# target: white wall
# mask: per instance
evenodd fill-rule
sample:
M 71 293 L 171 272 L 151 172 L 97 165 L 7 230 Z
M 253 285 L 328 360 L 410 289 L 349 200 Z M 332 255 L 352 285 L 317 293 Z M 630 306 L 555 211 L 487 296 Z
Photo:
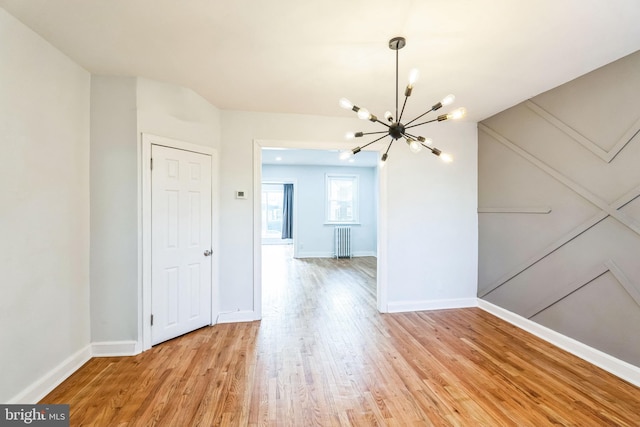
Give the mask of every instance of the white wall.
M 455 161 L 447 165 L 429 153 L 421 152 L 419 156 L 412 154 L 403 146 L 393 147 L 387 162 L 388 184 L 388 295 L 390 311 L 415 310 L 448 306 L 447 301 L 451 301 L 451 306 L 475 305 L 475 297 L 477 289 L 477 128 L 475 123 L 454 123 L 435 125 L 425 129 L 424 133 L 433 138 L 435 146 L 453 155 Z
M 148 133 L 217 149 L 220 141 L 220 120 L 218 110 L 190 89 L 147 79 L 109 76 L 92 76 L 91 100 L 91 207 L 91 291 L 92 343 L 112 343 L 138 341 L 141 312 L 140 297 L 141 276 L 140 237 L 141 229 L 139 200 L 141 167 L 140 148 L 140 133 Z M 214 212 L 218 203 L 214 198 Z
M 25 389 L 89 345 L 89 111 L 90 77 L 88 73 L 0 8 L 0 144 L 2 152 L 2 165 L 0 172 L 0 262 L 2 277 L 0 304 L 0 402 L 19 400 Z
M 475 300 L 477 288 L 477 140 L 476 125 L 472 123 L 444 123 L 432 125 L 428 132 L 440 148 L 453 154 L 457 160 L 452 164 L 445 165 L 432 155 L 425 153 L 411 157 L 405 145 L 396 144 L 390 153 L 388 176 L 388 223 L 389 233 L 388 298 L 392 310 L 418 309 L 429 306 L 433 300 Z M 221 224 L 225 224 L 221 231 L 221 311 L 253 311 L 253 168 L 253 140 L 271 140 L 309 142 L 325 141 L 340 142 L 344 133 L 360 123 L 356 119 L 313 116 L 222 111 L 221 190 Z M 235 199 L 235 190 L 245 190 L 248 196 L 247 200 Z M 345 141 L 345 148 L 352 146 Z
M 143 78 L 137 78 L 137 116 L 139 133 L 149 133 L 159 136 L 181 140 L 187 142 L 218 149 L 220 144 L 220 114 L 218 109 L 199 95 L 187 88 Z
M 352 225 L 351 239 L 353 256 L 376 256 L 376 243 L 377 223 L 376 219 L 377 199 L 377 177 L 376 168 L 366 167 L 291 165 L 262 165 L 262 181 L 294 179 L 296 184 L 294 204 L 294 243 L 297 247 L 296 253 L 298 258 L 313 257 L 334 257 L 334 224 L 325 224 L 326 218 L 326 196 L 325 179 L 327 173 L 353 175 L 358 176 L 359 186 L 359 222 Z
M 136 340 L 138 332 L 137 303 L 138 297 L 138 243 L 137 190 L 138 172 L 136 125 L 136 79 L 129 77 L 91 76 L 91 250 L 90 254 L 91 294 L 91 342 L 102 342 Z

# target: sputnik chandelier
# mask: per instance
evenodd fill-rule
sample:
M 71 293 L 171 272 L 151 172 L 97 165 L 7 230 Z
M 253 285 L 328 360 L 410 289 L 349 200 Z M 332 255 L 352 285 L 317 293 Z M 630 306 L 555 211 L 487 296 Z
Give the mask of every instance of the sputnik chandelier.
M 389 48 L 396 51 L 396 76 L 395 117 L 389 110 L 383 115 L 388 124 L 380 120 L 366 109 L 358 107 L 345 98 L 340 99 L 339 103 L 341 107 L 354 111 L 360 119 L 379 123 L 388 128 L 382 131 L 374 132 L 364 132 L 348 133 L 346 137 L 350 139 L 371 135 L 382 134 L 380 137 L 362 146 L 358 146 L 341 154 L 341 159 L 346 159 L 356 154 L 366 147 L 389 136 L 391 140 L 380 160 L 380 165 L 383 166 L 388 157 L 388 153 L 394 141 L 404 138 L 412 152 L 417 153 L 421 151 L 423 147 L 446 162 L 452 162 L 452 157 L 433 146 L 433 141 L 429 138 L 412 134 L 407 130 L 429 123 L 462 118 L 466 113 L 465 108 L 459 108 L 447 114 L 442 114 L 433 119 L 414 124 L 417 121 L 429 113 L 451 104 L 455 99 L 454 95 L 449 95 L 431 107 L 431 109 L 404 124 L 401 121 L 407 101 L 418 78 L 418 72 L 415 68 L 410 72 L 409 81 L 404 93 L 405 98 L 399 116 L 398 111 L 398 51 L 406 45 L 406 40 L 402 37 L 394 37 L 389 42 Z

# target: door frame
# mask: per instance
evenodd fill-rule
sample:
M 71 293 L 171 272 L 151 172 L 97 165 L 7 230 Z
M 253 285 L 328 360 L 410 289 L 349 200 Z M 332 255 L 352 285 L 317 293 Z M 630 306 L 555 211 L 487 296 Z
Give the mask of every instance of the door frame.
M 218 238 L 219 234 L 218 223 L 218 211 L 219 201 L 217 197 L 219 162 L 217 149 L 183 141 L 159 136 L 142 132 L 140 140 L 139 164 L 140 170 L 139 197 L 138 210 L 139 214 L 138 235 L 139 258 L 138 287 L 138 311 L 140 315 L 138 319 L 138 346 L 142 352 L 151 348 L 151 320 L 152 308 L 151 293 L 152 289 L 151 276 L 151 180 L 151 153 L 152 145 L 156 145 L 203 154 L 211 156 L 211 201 L 212 205 L 211 214 L 211 239 L 213 251 L 211 266 L 212 270 L 211 281 L 211 324 L 213 324 L 219 310 L 219 288 L 218 275 L 219 267 Z
M 333 150 L 345 150 L 345 143 L 335 142 L 312 142 L 254 139 L 253 144 L 253 192 L 254 196 L 253 217 L 254 221 L 253 228 L 253 279 L 254 301 L 253 308 L 255 319 L 262 319 L 262 267 L 261 222 L 262 148 L 271 148 Z M 387 192 L 387 168 L 377 168 L 378 180 L 377 223 L 377 270 L 376 303 L 378 311 L 382 313 L 388 312 L 388 256 L 387 251 L 388 241 L 387 205 L 388 201 Z M 363 150 L 382 152 L 373 148 L 368 147 Z M 382 147 L 383 152 L 386 147 Z

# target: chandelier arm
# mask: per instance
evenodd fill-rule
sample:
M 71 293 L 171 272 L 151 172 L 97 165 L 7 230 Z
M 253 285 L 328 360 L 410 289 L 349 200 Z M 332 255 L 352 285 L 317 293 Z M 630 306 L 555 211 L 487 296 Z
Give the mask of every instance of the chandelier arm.
M 410 121 L 406 123 L 405 127 L 406 127 L 417 120 L 431 112 L 436 110 L 434 110 L 433 108 L 416 117 Z
M 388 133 L 388 131 L 384 130 L 386 131 L 382 131 L 372 132 L 362 133 L 362 136 L 366 135 L 383 134 L 383 132 L 386 136 Z
M 381 124 L 387 128 L 390 128 L 390 125 L 384 122 L 383 122 L 376 118 L 375 121 L 376 122 Z
M 383 136 L 372 141 L 358 148 L 362 149 L 386 137 L 388 135 L 383 135 Z
M 437 119 L 439 118 L 436 118 L 434 119 L 420 123 L 409 126 L 405 126 L 405 129 L 411 128 L 419 126 L 430 123 L 438 121 L 442 121 Z
M 440 156 L 442 153 L 443 152 L 439 149 L 435 147 L 431 147 L 422 143 L 421 144 L 422 146 L 430 150 L 433 155 Z
M 404 111 L 408 98 L 408 96 L 405 96 L 405 97 L 400 115 L 397 120 L 398 122 L 402 122 L 401 121 Z M 406 125 L 405 126 L 406 128 Z
M 384 154 L 388 154 L 389 150 L 390 150 L 391 146 L 395 140 L 392 137 L 391 140 Z
M 414 135 L 406 132 L 401 135 L 406 138 L 409 137 L 414 138 L 412 139 L 417 139 L 420 137 L 416 135 Z

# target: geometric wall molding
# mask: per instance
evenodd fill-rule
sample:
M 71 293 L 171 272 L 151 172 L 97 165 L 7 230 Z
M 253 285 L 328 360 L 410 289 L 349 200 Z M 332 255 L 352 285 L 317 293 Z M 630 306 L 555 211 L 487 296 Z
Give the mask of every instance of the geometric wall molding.
M 640 225 L 632 218 L 617 210 L 617 208 L 603 200 L 585 188 L 581 186 L 520 147 L 515 144 L 502 135 L 484 124 L 480 123 L 478 129 L 490 135 L 497 141 L 518 154 L 525 159 L 588 201 L 602 210 L 639 235 L 640 235 Z
M 621 208 L 640 196 L 640 186 L 632 189 L 610 205 L 602 201 L 598 202 L 607 206 L 607 210 L 603 210 L 560 237 L 549 245 L 534 254 L 529 258 L 506 273 L 491 283 L 478 290 L 479 296 L 482 298 L 497 289 L 522 272 L 571 241 L 609 216 L 612 211 L 616 212 L 615 218 L 619 220 L 635 232 L 639 234 L 640 228 L 635 221 L 618 211 Z M 487 126 L 481 123 L 478 128 L 492 137 L 496 140 L 522 156 L 574 191 L 578 192 L 581 196 L 593 203 L 588 195 L 581 194 L 576 190 L 581 188 L 565 177 L 510 141 Z
M 547 246 L 543 248 L 522 263 L 510 270 L 491 283 L 478 290 L 479 297 L 483 298 L 503 285 L 522 272 L 526 270 L 571 241 L 603 220 L 607 218 L 607 214 L 600 212 L 578 226 L 568 232 Z
M 628 278 L 620 268 L 612 260 L 608 260 L 605 264 L 609 269 L 609 270 L 623 287 L 629 295 L 636 303 L 640 308 L 640 288 L 630 280 Z
M 551 207 L 543 206 L 545 207 L 494 207 L 478 208 L 477 213 L 502 213 L 525 214 L 548 214 L 552 211 Z
M 546 298 L 531 307 L 522 314 L 526 318 L 530 319 L 555 304 L 587 285 L 607 272 L 611 272 L 614 277 L 640 308 L 640 292 L 636 286 L 631 282 L 620 268 L 612 260 L 608 260 L 603 264 L 598 266 L 591 270 L 586 272 L 573 282 L 565 286 L 560 286 L 555 288 L 553 293 L 546 296 Z
M 595 143 L 537 104 L 530 100 L 526 100 L 525 104 L 528 108 L 550 123 L 580 144 L 585 148 L 605 162 L 610 163 L 617 155 L 640 131 L 640 118 L 631 126 L 609 151 L 605 151 Z
M 620 371 L 633 372 L 636 384 L 640 385 L 640 348 L 637 336 L 640 317 L 640 95 L 640 50 L 618 61 L 505 110 L 478 124 L 478 218 L 480 254 L 478 269 L 479 307 L 485 304 L 522 324 L 554 337 L 560 330 L 570 335 L 559 340 L 575 348 L 585 346 L 580 341 L 588 342 L 604 354 L 588 351 L 589 355 L 609 366 L 608 358 L 622 357 L 629 365 Z M 545 204 L 554 210 L 545 213 Z

